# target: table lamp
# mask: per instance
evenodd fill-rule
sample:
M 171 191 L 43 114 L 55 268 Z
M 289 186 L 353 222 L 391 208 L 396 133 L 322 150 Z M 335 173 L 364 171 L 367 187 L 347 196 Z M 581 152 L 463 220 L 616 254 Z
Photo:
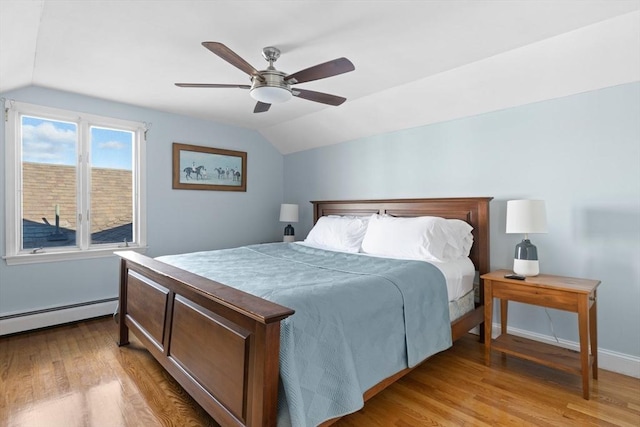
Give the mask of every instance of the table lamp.
M 298 204 L 281 204 L 280 215 L 279 221 L 289 223 L 284 229 L 284 233 L 283 242 L 293 242 L 295 238 L 293 225 L 289 224 L 293 222 L 298 222 Z
M 537 276 L 539 273 L 539 264 L 537 250 L 536 246 L 532 244 L 528 237 L 530 233 L 547 233 L 547 225 L 545 203 L 543 200 L 512 200 L 507 202 L 506 229 L 506 233 L 517 233 L 524 234 L 524 239 L 516 246 L 515 250 L 513 272 L 519 275 L 528 276 Z

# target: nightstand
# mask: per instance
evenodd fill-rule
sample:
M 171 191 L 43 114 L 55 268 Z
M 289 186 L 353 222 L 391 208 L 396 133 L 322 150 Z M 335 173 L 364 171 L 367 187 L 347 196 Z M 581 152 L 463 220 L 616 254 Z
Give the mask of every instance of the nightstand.
M 485 365 L 491 366 L 491 349 L 582 376 L 583 398 L 589 399 L 590 391 L 590 380 L 589 369 L 591 366 L 593 378 L 597 380 L 597 312 L 596 289 L 601 281 L 548 275 L 543 274 L 521 280 L 508 279 L 503 276 L 512 272 L 507 270 L 498 270 L 481 276 L 484 281 Z M 580 348 L 579 352 L 507 334 L 508 300 L 578 313 L 578 324 Z M 492 340 L 493 297 L 500 299 L 500 311 L 501 335 Z

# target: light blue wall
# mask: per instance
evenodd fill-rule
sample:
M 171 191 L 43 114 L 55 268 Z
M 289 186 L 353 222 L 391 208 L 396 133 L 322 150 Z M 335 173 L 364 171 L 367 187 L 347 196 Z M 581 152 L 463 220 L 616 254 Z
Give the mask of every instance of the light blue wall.
M 640 356 L 640 83 L 634 83 L 428 126 L 385 134 L 327 147 L 286 155 L 284 161 L 284 189 L 288 200 L 301 206 L 301 221 L 297 227 L 297 236 L 306 236 L 313 222 L 310 200 L 368 198 L 494 196 L 491 206 L 491 268 L 511 268 L 515 245 L 523 236 L 504 234 L 506 201 L 518 198 L 541 198 L 547 201 L 548 234 L 530 236 L 538 248 L 542 273 L 599 279 L 603 282 L 598 292 L 599 347 L 629 355 Z M 549 336 L 551 327 L 543 308 L 511 304 L 509 326 Z M 553 326 L 560 339 L 578 342 L 576 315 L 550 309 Z
M 517 198 L 539 198 L 546 199 L 550 233 L 531 236 L 539 251 L 542 272 L 603 280 L 599 293 L 599 347 L 640 358 L 640 140 L 640 84 L 635 83 L 458 120 L 378 136 L 294 154 L 283 157 L 257 132 L 67 93 L 32 87 L 0 95 L 9 99 L 125 119 L 152 123 L 147 145 L 148 252 L 149 256 L 275 240 L 281 235 L 281 224 L 276 220 L 285 189 L 286 201 L 300 204 L 301 221 L 296 227 L 297 236 L 305 236 L 312 224 L 310 200 L 364 198 L 492 196 L 491 253 L 493 268 L 510 268 L 514 246 L 521 237 L 503 233 L 506 200 Z M 17 313 L 117 296 L 117 259 L 109 258 L 23 266 L 9 266 L 0 261 L 0 314 Z M 248 151 L 248 193 L 171 190 L 171 147 L 172 141 Z M 538 308 L 514 304 L 510 312 L 510 325 L 542 335 L 552 334 L 545 312 Z M 562 339 L 577 341 L 577 322 L 573 314 L 550 310 L 555 332 Z M 3 201 L 0 210 L 0 253 L 4 254 L 4 149 L 0 149 L 0 192 Z M 0 137 L 4 145 L 4 122 L 0 120 Z
M 152 256 L 173 253 L 230 247 L 246 244 L 277 240 L 282 235 L 281 225 L 277 220 L 282 199 L 283 157 L 272 145 L 256 132 L 215 123 L 37 87 L 30 87 L 0 95 L 7 99 L 123 119 L 151 123 L 146 149 L 147 163 L 148 255 Z M 119 271 L 117 258 L 114 256 L 107 258 L 29 265 L 7 266 L 4 261 L 0 261 L 0 314 L 16 313 L 116 297 Z M 229 192 L 172 190 L 172 142 L 177 142 L 243 151 L 247 152 L 247 192 Z M 4 146 L 5 142 L 4 121 L 0 123 L 1 148 L 0 177 L 0 192 L 2 199 L 0 210 L 0 253 L 5 254 L 4 237 L 5 205 Z

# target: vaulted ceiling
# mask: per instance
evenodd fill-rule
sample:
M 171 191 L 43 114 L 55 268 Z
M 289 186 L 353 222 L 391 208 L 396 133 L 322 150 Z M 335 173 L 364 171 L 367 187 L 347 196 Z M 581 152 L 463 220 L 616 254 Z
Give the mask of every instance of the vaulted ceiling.
M 640 80 L 640 0 L 434 1 L 208 1 L 134 0 L 126 1 L 0 0 L 0 93 L 31 85 L 56 89 L 258 130 L 284 154 L 405 128 L 433 123 Z M 202 47 L 202 41 L 221 41 L 260 71 L 268 66 L 260 54 L 264 46 L 276 46 L 283 52 L 275 67 L 288 74 L 339 57 L 347 57 L 356 65 L 353 72 L 302 84 L 298 87 L 347 97 L 347 101 L 338 108 L 297 98 L 282 104 L 274 104 L 267 113 L 253 114 L 255 102 L 244 89 L 200 89 L 175 87 L 174 82 L 249 84 L 249 76 Z

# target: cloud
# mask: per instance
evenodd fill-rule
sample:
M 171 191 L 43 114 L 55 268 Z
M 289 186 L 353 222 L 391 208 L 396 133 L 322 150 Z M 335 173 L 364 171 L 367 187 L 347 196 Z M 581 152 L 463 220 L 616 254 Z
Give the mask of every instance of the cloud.
M 70 144 L 75 145 L 77 139 L 76 136 L 77 134 L 75 130 L 58 128 L 51 122 L 46 121 L 36 126 L 32 125 L 24 125 L 22 128 L 23 139 L 29 141 L 33 140 L 44 141 L 54 143 L 59 143 L 68 145 Z
M 99 148 L 110 149 L 114 149 L 118 150 L 122 149 L 126 147 L 122 142 L 111 140 L 113 141 L 108 141 L 100 143 L 99 144 Z
M 67 164 L 74 161 L 76 148 L 77 134 L 75 130 L 56 127 L 52 122 L 44 121 L 36 126 L 27 124 L 22 126 L 22 148 L 23 158 L 25 161 Z

